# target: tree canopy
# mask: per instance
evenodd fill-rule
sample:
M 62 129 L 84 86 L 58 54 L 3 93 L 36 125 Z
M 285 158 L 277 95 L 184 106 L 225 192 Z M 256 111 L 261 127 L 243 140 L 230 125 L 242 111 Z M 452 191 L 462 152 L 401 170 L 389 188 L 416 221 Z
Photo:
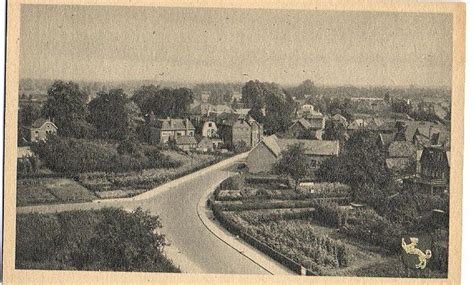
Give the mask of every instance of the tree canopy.
M 248 81 L 242 89 L 242 102 L 246 107 L 252 110 L 248 113 L 256 120 L 260 123 L 263 123 L 266 133 L 269 134 L 286 131 L 291 124 L 291 119 L 294 108 L 293 100 L 284 91 L 278 84 L 255 81 Z
M 93 127 L 86 122 L 87 112 L 87 106 L 86 106 L 88 95 L 75 83 L 71 82 L 55 81 L 52 86 L 48 90 L 48 99 L 43 107 L 42 114 L 44 117 L 51 118 L 58 128 L 58 133 L 63 136 L 68 136 L 80 138 L 91 136 L 94 131 Z
M 193 100 L 193 94 L 191 90 L 187 88 L 170 89 L 166 88 L 162 89 L 158 86 L 152 85 L 147 86 L 143 86 L 135 91 L 132 99 L 139 107 L 142 113 L 147 114 L 153 112 L 158 118 L 175 117 L 182 117 L 186 115 Z
M 291 177 L 295 182 L 295 190 L 298 185 L 300 180 L 308 174 L 309 164 L 309 158 L 305 155 L 304 150 L 304 145 L 300 143 L 298 144 L 290 145 L 287 150 L 283 151 L 279 160 L 275 164 L 275 169 L 278 174 L 286 175 Z
M 136 129 L 142 118 L 141 112 L 136 104 L 128 99 L 122 89 L 113 89 L 108 92 L 99 92 L 97 97 L 95 98 L 89 103 L 90 117 L 91 122 L 96 126 L 99 137 L 103 138 L 121 140 L 126 138 L 135 136 Z
M 322 136 L 323 140 L 337 140 L 341 143 L 344 143 L 346 140 L 347 130 L 345 126 L 342 123 L 335 120 L 329 119 L 331 120 L 326 121 L 325 126 L 325 130 Z
M 344 152 L 338 157 L 329 158 L 323 162 L 317 172 L 317 176 L 324 180 L 332 182 L 340 182 L 358 188 L 364 185 L 369 185 L 383 188 L 390 183 L 390 175 L 385 166 L 385 155 L 377 143 L 377 134 L 367 130 L 361 130 L 352 135 L 345 145 Z

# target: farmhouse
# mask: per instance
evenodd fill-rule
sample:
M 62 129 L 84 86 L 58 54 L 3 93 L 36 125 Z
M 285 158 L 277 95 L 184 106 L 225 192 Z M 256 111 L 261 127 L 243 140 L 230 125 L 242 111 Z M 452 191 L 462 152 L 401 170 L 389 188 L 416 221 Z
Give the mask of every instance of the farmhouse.
M 27 140 L 31 142 L 35 142 L 39 141 L 46 140 L 47 136 L 49 135 L 53 135 L 57 134 L 57 130 L 58 130 L 57 126 L 51 121 L 47 119 L 41 118 L 33 122 L 33 124 L 29 127 L 25 127 L 27 135 Z
M 423 149 L 420 160 L 420 172 L 418 176 L 413 179 L 408 179 L 406 182 L 413 184 L 415 189 L 422 190 L 433 193 L 431 194 L 438 193 L 448 192 L 449 188 L 450 174 L 450 152 L 443 147 L 438 146 L 428 147 Z
M 161 143 L 167 143 L 170 141 L 175 141 L 179 137 L 188 136 L 193 137 L 195 134 L 195 129 L 193 125 L 189 119 L 177 119 L 172 118 L 162 119 L 155 119 L 153 116 L 148 124 L 149 130 L 149 138 L 150 142 L 154 144 Z
M 297 139 L 303 138 L 308 139 L 312 138 L 320 140 L 322 139 L 323 127 L 323 123 L 319 122 L 314 125 L 312 124 L 307 120 L 303 118 L 301 118 L 294 122 L 289 128 L 287 132 L 288 136 L 292 138 L 299 138 Z
M 247 166 L 250 173 L 271 172 L 274 164 L 278 159 L 282 151 L 286 150 L 291 145 L 301 143 L 304 145 L 305 153 L 311 160 L 311 168 L 318 168 L 322 161 L 330 157 L 339 155 L 339 141 L 300 140 L 298 139 L 280 139 L 273 135 L 262 140 L 249 154 L 247 160 Z
M 263 136 L 263 127 L 257 121 L 253 119 L 250 115 L 244 116 L 237 114 L 231 114 L 225 113 L 218 116 L 217 120 L 218 134 L 223 141 L 226 146 L 234 146 L 241 142 L 245 143 L 249 147 L 253 147 L 258 144 L 261 140 Z

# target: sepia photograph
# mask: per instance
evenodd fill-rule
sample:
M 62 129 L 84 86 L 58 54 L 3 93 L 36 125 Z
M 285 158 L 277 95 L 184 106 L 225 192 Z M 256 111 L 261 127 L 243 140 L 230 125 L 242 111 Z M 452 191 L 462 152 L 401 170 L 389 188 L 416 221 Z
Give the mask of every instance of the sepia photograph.
M 4 208 L 11 207 L 13 271 L 37 272 L 115 272 L 305 276 L 304 278 L 339 277 L 422 278 L 427 280 L 455 278 L 459 274 L 461 189 L 463 92 L 452 83 L 460 79 L 456 45 L 456 15 L 455 9 L 407 11 L 266 8 L 99 5 L 71 4 L 21 4 L 18 12 L 18 45 L 17 79 L 10 93 L 13 123 L 9 145 L 15 160 L 11 167 L 13 201 Z

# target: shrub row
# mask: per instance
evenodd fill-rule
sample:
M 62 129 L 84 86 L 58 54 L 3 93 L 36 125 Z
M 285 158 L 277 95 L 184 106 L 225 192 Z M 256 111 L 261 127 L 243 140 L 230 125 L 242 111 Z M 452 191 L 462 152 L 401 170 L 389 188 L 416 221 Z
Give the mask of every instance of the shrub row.
M 267 184 L 274 183 L 290 185 L 289 179 L 280 177 L 279 176 L 259 175 L 253 175 L 245 177 L 245 182 L 252 184 Z
M 297 219 L 308 220 L 312 218 L 314 214 L 314 208 L 299 208 L 297 209 L 291 209 L 287 211 L 276 210 L 269 213 L 252 211 L 243 211 L 239 213 L 239 216 L 248 221 L 251 221 L 251 223 L 257 224 L 269 222 L 274 221 L 288 220 Z

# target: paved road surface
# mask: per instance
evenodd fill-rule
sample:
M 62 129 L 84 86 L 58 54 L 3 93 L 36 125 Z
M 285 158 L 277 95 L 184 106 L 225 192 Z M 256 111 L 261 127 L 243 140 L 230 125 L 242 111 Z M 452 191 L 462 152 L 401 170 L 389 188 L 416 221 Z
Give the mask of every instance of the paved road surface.
M 232 173 L 224 169 L 209 172 L 173 187 L 167 191 L 161 192 L 145 200 L 133 201 L 126 200 L 122 201 L 118 200 L 112 202 L 90 203 L 17 208 L 19 212 L 52 212 L 76 209 L 95 209 L 107 206 L 123 207 L 129 209 L 140 207 L 160 216 L 163 227 L 160 231 L 165 234 L 167 239 L 171 244 L 168 254 L 177 264 L 182 266 L 185 271 L 195 273 L 255 274 L 269 274 L 264 269 L 220 240 L 208 230 L 204 226 L 197 214 L 197 205 L 202 195 L 209 189 L 230 175 Z

